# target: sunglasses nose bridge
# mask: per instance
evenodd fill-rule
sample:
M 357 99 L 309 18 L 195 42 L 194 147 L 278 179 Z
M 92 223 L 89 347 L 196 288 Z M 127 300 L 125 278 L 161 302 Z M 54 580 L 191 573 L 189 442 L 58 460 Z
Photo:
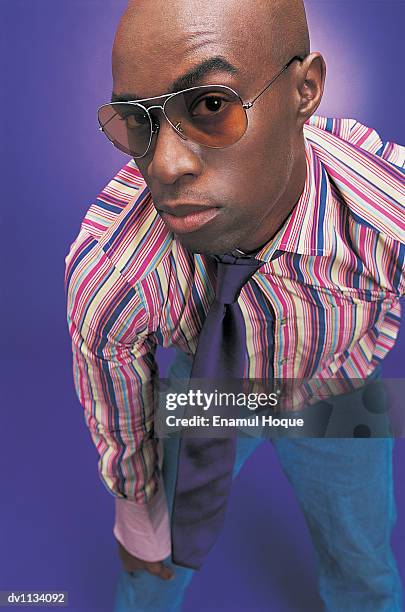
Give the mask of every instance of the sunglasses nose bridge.
M 179 122 L 175 125 L 169 118 L 166 112 L 165 106 L 168 99 L 166 99 L 163 105 L 154 105 L 147 107 L 147 111 L 151 118 L 152 126 L 154 126 L 153 133 L 158 132 L 159 128 L 159 124 L 154 125 L 153 118 L 148 111 L 154 109 L 160 110 L 165 119 L 178 136 L 180 136 L 183 140 L 187 140 L 187 138 L 182 131 L 181 122 Z
M 160 110 L 165 116 L 163 105 L 151 105 L 153 106 L 145 107 L 145 111 L 146 111 L 149 117 L 151 122 L 152 134 L 156 132 L 159 128 L 159 124 L 155 122 L 154 118 L 151 114 L 150 111 L 155 109 L 156 110 Z
M 153 106 L 145 107 L 148 112 L 153 109 L 159 109 L 163 111 L 164 111 L 164 106 L 162 105 L 151 105 Z

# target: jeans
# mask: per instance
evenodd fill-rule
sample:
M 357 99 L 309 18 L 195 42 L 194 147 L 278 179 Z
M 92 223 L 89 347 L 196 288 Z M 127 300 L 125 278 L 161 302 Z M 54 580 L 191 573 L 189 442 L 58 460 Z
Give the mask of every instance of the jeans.
M 402 612 L 402 586 L 390 543 L 391 533 L 397 517 L 393 492 L 392 461 L 393 439 L 389 437 L 373 438 L 292 438 L 280 437 L 271 439 L 284 472 L 292 486 L 305 517 L 315 551 L 319 593 L 327 612 Z M 164 581 L 145 572 L 129 573 L 122 571 L 117 584 L 114 612 L 180 612 L 185 591 L 195 571 L 173 564 L 169 556 L 164 562 L 176 573 L 173 581 Z M 168 505 L 171 513 L 175 484 L 179 439 L 167 437 L 164 441 L 164 454 L 163 473 Z M 239 436 L 237 442 L 237 452 L 233 475 L 234 479 L 246 460 L 264 439 Z M 177 379 L 187 379 L 192 362 L 180 353 L 171 368 L 170 377 L 174 390 Z

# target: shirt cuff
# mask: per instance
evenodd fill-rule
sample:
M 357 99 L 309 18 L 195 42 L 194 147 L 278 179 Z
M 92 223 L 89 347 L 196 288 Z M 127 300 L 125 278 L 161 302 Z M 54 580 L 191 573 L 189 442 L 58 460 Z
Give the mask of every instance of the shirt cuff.
M 166 498 L 162 481 L 160 481 L 158 490 L 151 500 L 145 504 L 139 504 L 125 498 L 115 498 L 115 524 L 113 530 L 114 536 L 130 554 L 140 559 L 151 562 L 163 560 L 171 554 L 171 547 L 170 526 Z

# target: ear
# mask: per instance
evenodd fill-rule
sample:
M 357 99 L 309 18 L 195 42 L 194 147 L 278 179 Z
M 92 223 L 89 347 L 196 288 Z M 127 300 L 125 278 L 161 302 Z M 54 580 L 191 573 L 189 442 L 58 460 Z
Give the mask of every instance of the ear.
M 321 101 L 323 93 L 326 74 L 326 67 L 324 59 L 320 53 L 314 52 L 304 58 L 303 62 L 298 66 L 297 75 L 297 91 L 298 99 L 297 118 L 301 126 L 314 114 Z

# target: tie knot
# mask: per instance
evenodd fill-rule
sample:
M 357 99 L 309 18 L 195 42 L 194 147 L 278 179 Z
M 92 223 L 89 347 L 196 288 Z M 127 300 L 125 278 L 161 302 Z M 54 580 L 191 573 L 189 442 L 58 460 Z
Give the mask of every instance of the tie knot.
M 236 302 L 243 287 L 262 264 L 264 262 L 248 256 L 236 257 L 227 254 L 220 257 L 214 257 L 218 261 L 216 291 L 216 300 L 223 304 L 231 304 Z

